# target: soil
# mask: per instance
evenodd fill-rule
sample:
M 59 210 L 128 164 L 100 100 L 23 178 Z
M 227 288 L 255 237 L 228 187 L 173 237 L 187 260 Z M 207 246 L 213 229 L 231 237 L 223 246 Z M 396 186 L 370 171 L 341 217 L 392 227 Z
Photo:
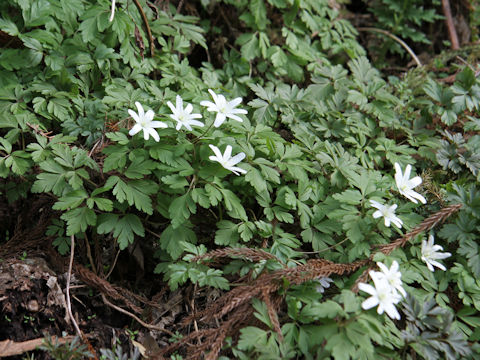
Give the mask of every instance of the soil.
M 28 206 L 20 201 L 8 206 L 6 199 L 1 199 L 0 213 L 7 214 L 9 219 L 16 219 L 9 224 L 3 222 L 1 230 L 3 237 L 9 240 L 0 244 L 0 357 L 17 350 L 18 354 L 8 359 L 24 359 L 34 355 L 34 359 L 52 359 L 48 352 L 37 350 L 32 351 L 30 340 L 54 336 L 76 335 L 75 329 L 67 313 L 66 284 L 69 259 L 60 255 L 51 245 L 53 239 L 44 235 L 47 227 L 58 214 L 50 210 L 52 201 L 47 197 L 35 197 Z M 137 347 L 143 351 L 156 351 L 156 347 L 167 346 L 170 335 L 160 330 L 170 328 L 174 333 L 176 320 L 189 298 L 184 292 L 191 291 L 191 287 L 175 292 L 167 291 L 167 285 L 150 268 L 146 271 L 137 271 L 139 267 L 136 256 L 126 251 L 118 260 L 108 280 L 103 272 L 91 270 L 81 265 L 89 263 L 84 240 L 78 238 L 70 287 L 72 313 L 82 332 L 85 341 L 93 351 L 93 356 L 100 358 L 99 349 L 112 349 L 115 343 L 127 353 L 134 351 L 133 339 L 137 339 Z M 151 331 L 127 315 L 113 308 L 111 304 L 129 312 L 158 329 Z M 92 259 L 102 267 L 109 264 L 108 257 L 99 256 L 90 249 Z M 107 255 L 110 251 L 102 243 L 101 247 Z M 142 341 L 147 345 L 147 350 L 142 349 Z M 38 219 L 37 223 L 26 219 Z

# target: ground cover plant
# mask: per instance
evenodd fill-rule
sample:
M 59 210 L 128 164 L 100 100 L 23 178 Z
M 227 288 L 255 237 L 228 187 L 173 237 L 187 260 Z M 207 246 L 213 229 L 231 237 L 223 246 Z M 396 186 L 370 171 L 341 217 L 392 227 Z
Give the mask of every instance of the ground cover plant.
M 451 52 L 452 34 L 442 20 L 453 14 L 473 30 L 476 19 L 464 17 L 465 9 L 479 9 L 475 1 L 461 1 L 447 11 L 438 1 L 388 0 L 360 2 L 316 0 L 205 0 L 188 2 L 131 0 L 14 0 L 0 3 L 0 181 L 2 219 L 0 245 L 0 344 L 10 346 L 9 355 L 19 355 L 30 349 L 24 341 L 45 337 L 40 351 L 33 352 L 31 358 L 71 358 L 134 359 L 144 357 L 180 359 L 455 359 L 480 358 L 480 263 L 478 243 L 480 228 L 480 85 L 476 33 L 470 31 L 469 43 Z M 429 45 L 430 56 L 418 56 Z M 73 341 L 62 334 L 78 335 Z

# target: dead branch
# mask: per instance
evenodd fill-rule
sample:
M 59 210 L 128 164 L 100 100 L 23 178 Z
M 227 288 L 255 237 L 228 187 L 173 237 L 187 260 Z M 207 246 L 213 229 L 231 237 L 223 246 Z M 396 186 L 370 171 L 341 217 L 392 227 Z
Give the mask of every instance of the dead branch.
M 457 50 L 460 48 L 459 43 L 458 37 L 453 21 L 449 0 L 442 0 L 442 6 L 443 12 L 445 16 L 445 20 L 447 27 L 451 43 L 451 47 L 453 50 Z
M 70 242 L 71 240 L 70 249 L 70 258 L 67 276 L 66 287 L 66 294 L 67 312 L 72 323 L 79 337 L 82 338 L 82 333 L 73 315 L 71 307 L 70 292 L 70 286 L 72 271 L 74 255 L 75 240 L 74 235 L 71 235 L 71 237 Z

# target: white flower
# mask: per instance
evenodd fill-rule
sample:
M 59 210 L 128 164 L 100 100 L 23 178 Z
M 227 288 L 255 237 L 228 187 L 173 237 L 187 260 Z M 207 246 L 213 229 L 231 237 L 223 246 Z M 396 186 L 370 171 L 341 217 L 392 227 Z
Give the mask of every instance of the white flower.
M 208 89 L 215 103 L 208 101 L 201 101 L 200 104 L 207 107 L 207 111 L 212 112 L 217 112 L 214 124 L 215 127 L 219 127 L 226 119 L 227 117 L 240 122 L 244 122 L 241 118 L 234 114 L 247 114 L 247 111 L 243 109 L 236 109 L 235 107 L 239 105 L 242 101 L 241 97 L 236 98 L 231 101 L 227 102 L 226 98 L 222 94 L 218 95 L 210 89 Z
M 184 110 L 183 105 L 183 100 L 178 94 L 176 97 L 176 104 L 175 108 L 169 100 L 167 103 L 173 114 L 169 117 L 177 121 L 176 130 L 180 130 L 183 125 L 190 131 L 192 131 L 192 125 L 203 127 L 204 125 L 203 123 L 193 119 L 202 118 L 202 114 L 192 114 L 193 106 L 188 103 Z
M 111 7 L 111 14 L 109 20 L 109 22 L 112 22 L 114 18 L 115 12 L 115 6 L 116 0 L 112 0 Z
M 135 102 L 138 112 L 138 114 L 132 110 L 128 108 L 128 112 L 133 119 L 134 119 L 136 123 L 128 133 L 132 136 L 143 130 L 145 140 L 148 140 L 150 135 L 158 142 L 160 138 L 155 128 L 167 128 L 168 126 L 164 123 L 157 121 L 152 121 L 154 116 L 154 112 L 152 110 L 148 110 L 145 114 L 143 107 L 139 102 Z
M 374 200 L 370 200 L 370 205 L 378 210 L 373 213 L 374 218 L 384 217 L 385 226 L 389 227 L 391 222 L 392 223 L 399 228 L 401 228 L 403 223 L 401 219 L 395 215 L 395 210 L 398 206 L 396 204 L 389 206 L 380 204 L 380 203 Z
M 315 287 L 315 290 L 320 293 L 324 293 L 325 289 L 330 287 L 331 284 L 330 283 L 334 281 L 331 278 L 327 277 L 322 277 L 320 278 L 315 280 L 317 283 Z
M 380 262 L 377 262 L 378 267 L 381 269 L 381 272 L 375 272 L 378 277 L 384 277 L 391 287 L 395 292 L 397 291 L 406 297 L 406 293 L 402 286 L 401 275 L 402 275 L 399 269 L 399 265 L 397 261 L 393 261 L 390 269 L 384 264 Z
M 390 318 L 395 319 L 400 319 L 400 315 L 395 306 L 401 299 L 401 296 L 397 293 L 392 291 L 392 289 L 385 277 L 378 276 L 376 272 L 371 271 L 370 274 L 374 283 L 375 287 L 369 284 L 361 283 L 358 285 L 359 289 L 373 296 L 371 296 L 362 303 L 362 308 L 366 310 L 378 305 L 377 313 L 381 314 L 385 311 Z
M 448 253 L 442 253 L 438 250 L 444 250 L 442 246 L 434 244 L 434 239 L 433 235 L 430 235 L 428 241 L 422 240 L 421 255 L 421 259 L 426 263 L 429 270 L 433 272 L 435 266 L 442 270 L 446 270 L 445 266 L 437 261 L 437 259 L 444 259 L 451 256 L 451 254 L 447 252 Z
M 231 171 L 237 175 L 241 175 L 238 173 L 242 173 L 244 174 L 248 172 L 241 168 L 234 166 L 246 157 L 245 153 L 242 152 L 232 157 L 231 156 L 232 151 L 232 147 L 228 144 L 223 155 L 221 153 L 218 147 L 210 144 L 209 146 L 215 154 L 215 156 L 210 156 L 209 159 L 213 161 L 219 162 L 224 168 Z
M 421 200 L 419 201 L 426 205 L 426 199 L 421 195 L 412 189 L 414 188 L 422 183 L 421 177 L 417 176 L 409 180 L 411 169 L 411 165 L 407 165 L 407 166 L 403 175 L 399 163 L 394 163 L 395 171 L 395 179 L 397 187 L 400 193 L 406 197 L 414 203 L 418 203 L 416 199 Z

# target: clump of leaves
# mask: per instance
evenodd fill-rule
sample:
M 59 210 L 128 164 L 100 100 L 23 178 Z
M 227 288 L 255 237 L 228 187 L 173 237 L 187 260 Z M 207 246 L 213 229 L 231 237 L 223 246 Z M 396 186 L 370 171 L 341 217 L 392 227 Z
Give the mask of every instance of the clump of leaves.
M 461 356 L 465 357 L 471 354 L 471 350 L 461 332 L 454 328 L 454 317 L 452 312 L 447 309 L 436 306 L 435 300 L 431 299 L 422 303 L 413 297 L 409 295 L 403 303 L 403 308 L 406 318 L 406 328 L 402 331 L 401 335 L 406 344 L 426 359 L 431 360 L 442 358 L 453 360 Z

